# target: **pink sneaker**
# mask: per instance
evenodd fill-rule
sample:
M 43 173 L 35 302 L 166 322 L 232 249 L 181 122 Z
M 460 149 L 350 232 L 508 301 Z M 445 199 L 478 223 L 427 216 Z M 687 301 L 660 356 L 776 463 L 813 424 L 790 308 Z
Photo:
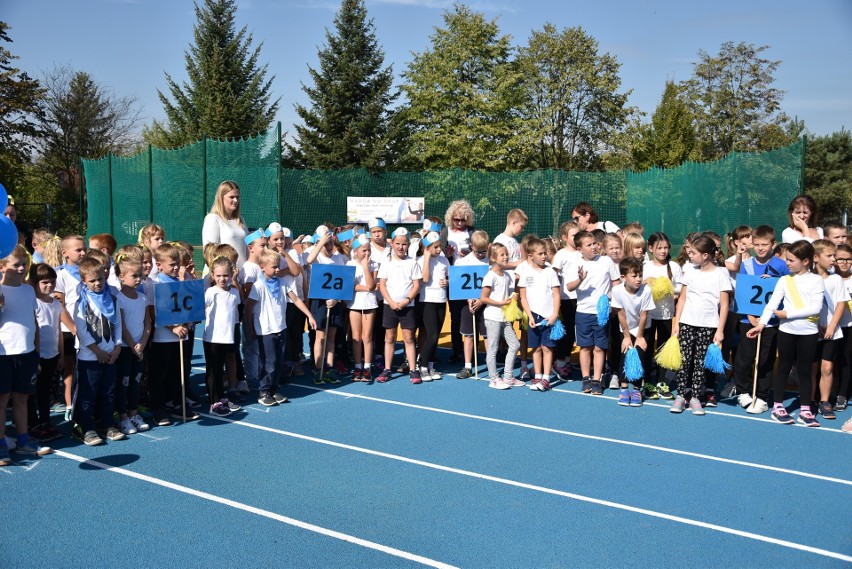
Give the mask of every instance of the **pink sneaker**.
M 512 376 L 508 377 L 504 377 L 502 381 L 511 387 L 518 387 L 526 385 L 524 382 Z

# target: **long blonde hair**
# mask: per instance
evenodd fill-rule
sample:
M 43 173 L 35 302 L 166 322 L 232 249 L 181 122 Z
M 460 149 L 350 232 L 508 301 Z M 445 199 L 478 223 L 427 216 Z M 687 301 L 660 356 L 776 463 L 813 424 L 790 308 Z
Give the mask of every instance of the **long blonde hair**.
M 225 216 L 224 201 L 224 196 L 231 191 L 235 190 L 240 193 L 240 187 L 234 181 L 226 180 L 219 183 L 210 212 L 229 222 L 231 220 Z M 241 216 L 240 204 L 238 201 L 234 219 L 244 228 L 247 226 Z

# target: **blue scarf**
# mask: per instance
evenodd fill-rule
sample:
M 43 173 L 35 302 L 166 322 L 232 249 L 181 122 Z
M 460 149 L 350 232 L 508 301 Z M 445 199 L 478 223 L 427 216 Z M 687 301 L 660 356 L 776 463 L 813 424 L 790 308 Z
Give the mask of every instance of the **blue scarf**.
M 58 268 L 65 270 L 79 281 L 81 281 L 80 270 L 79 265 L 70 265 L 66 263 L 59 266 Z
M 86 287 L 80 287 L 80 301 L 85 308 L 90 304 L 96 308 L 100 315 L 104 317 L 114 325 L 118 325 L 118 314 L 112 294 L 109 293 L 106 286 L 100 293 L 93 292 Z
M 264 276 L 262 278 L 269 292 L 277 301 L 281 301 L 281 284 L 279 278 L 273 278 L 269 279 Z
M 176 277 L 171 277 L 161 272 L 157 274 L 157 281 L 161 283 L 167 283 L 180 282 L 180 279 Z

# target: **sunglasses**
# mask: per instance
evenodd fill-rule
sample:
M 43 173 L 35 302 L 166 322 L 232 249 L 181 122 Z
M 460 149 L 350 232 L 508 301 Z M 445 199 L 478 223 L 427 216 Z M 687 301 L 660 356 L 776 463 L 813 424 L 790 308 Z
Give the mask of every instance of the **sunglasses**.
M 474 250 L 473 253 L 479 256 L 481 256 L 487 254 L 487 250 Z
M 571 219 L 576 223 L 578 223 L 581 217 L 582 216 L 575 216 Z
M 453 218 L 452 221 L 456 223 L 461 223 L 466 222 L 466 218 L 456 219 L 458 218 Z

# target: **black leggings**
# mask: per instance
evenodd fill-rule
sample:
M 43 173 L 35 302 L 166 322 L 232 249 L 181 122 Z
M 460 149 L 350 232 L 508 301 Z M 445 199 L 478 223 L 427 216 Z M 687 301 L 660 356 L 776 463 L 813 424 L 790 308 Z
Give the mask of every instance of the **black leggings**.
M 783 403 L 788 377 L 794 361 L 796 362 L 799 385 L 800 405 L 810 405 L 812 385 L 812 380 L 811 376 L 813 359 L 816 351 L 818 339 L 818 334 L 798 335 L 778 331 L 778 366 L 773 381 L 774 403 Z
M 225 344 L 213 343 L 205 341 L 203 347 L 207 370 L 206 379 L 206 384 L 208 397 L 208 401 L 211 405 L 219 401 L 224 398 L 224 381 L 228 356 L 236 353 L 232 344 Z
M 440 334 L 446 315 L 446 302 L 420 302 L 418 306 L 420 307 L 422 315 L 420 321 L 425 332 L 425 336 L 419 349 L 421 367 L 428 367 L 428 362 L 435 361 L 434 357 Z
M 462 357 L 464 352 L 462 336 L 460 330 L 462 312 L 467 306 L 467 300 L 450 300 L 449 305 L 450 317 L 451 321 L 450 326 L 450 332 L 452 348 L 452 355 L 456 357 Z
M 836 353 L 834 362 L 836 373 L 831 395 L 832 397 L 841 396 L 848 399 L 850 395 L 850 371 L 852 371 L 852 327 L 842 327 L 844 347 Z
M 290 362 L 299 363 L 302 357 L 305 325 L 307 318 L 296 305 L 292 303 L 288 303 L 286 309 L 286 319 L 288 334 L 288 340 L 285 352 L 285 359 Z
M 51 393 L 51 388 L 55 379 L 55 375 L 58 365 L 59 355 L 48 359 L 40 359 L 40 370 L 37 375 L 36 386 L 36 393 L 28 398 L 28 421 L 30 426 L 50 423 Z
M 669 340 L 671 336 L 672 326 L 672 320 L 658 320 L 652 319 L 650 328 L 646 332 L 645 337 L 648 343 L 648 350 L 652 355 L 656 353 L 665 342 Z M 656 375 L 657 373 L 656 383 L 664 382 L 666 370 L 661 366 L 656 366 Z
M 577 304 L 577 299 L 562 299 L 560 305 L 560 316 L 565 329 L 565 334 L 557 343 L 555 354 L 555 359 L 569 359 L 573 351 L 576 338 L 575 324 Z

